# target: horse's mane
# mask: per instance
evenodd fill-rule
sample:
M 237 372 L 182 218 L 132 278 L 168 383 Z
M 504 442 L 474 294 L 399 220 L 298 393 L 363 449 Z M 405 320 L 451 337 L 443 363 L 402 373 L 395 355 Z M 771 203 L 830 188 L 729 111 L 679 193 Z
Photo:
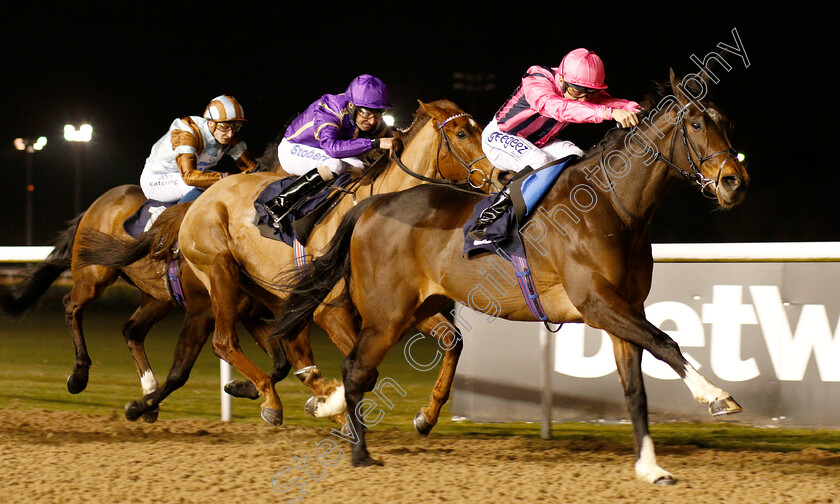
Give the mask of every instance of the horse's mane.
M 597 143 L 585 151 L 584 156 L 580 159 L 587 159 L 594 156 L 599 156 L 605 149 L 609 150 L 610 148 L 623 143 L 625 138 L 634 129 L 630 128 L 621 128 L 616 126 L 608 130 L 603 138 Z M 658 101 L 670 93 L 670 84 L 666 84 L 654 82 L 654 92 L 646 94 L 639 103 L 643 110 L 637 115 L 640 123 L 650 116 Z

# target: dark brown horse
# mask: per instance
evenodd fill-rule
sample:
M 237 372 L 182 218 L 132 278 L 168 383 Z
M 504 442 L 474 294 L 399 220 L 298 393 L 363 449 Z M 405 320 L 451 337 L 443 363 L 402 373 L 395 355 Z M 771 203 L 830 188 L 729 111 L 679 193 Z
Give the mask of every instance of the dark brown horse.
M 697 401 L 708 405 L 713 415 L 739 412 L 741 407 L 727 393 L 708 381 L 683 357 L 676 342 L 644 318 L 644 303 L 651 285 L 653 263 L 647 227 L 672 180 L 685 177 L 713 196 L 721 207 L 730 208 L 743 200 L 749 177 L 730 146 L 724 115 L 711 103 L 691 102 L 682 94 L 672 71 L 670 94 L 648 107 L 642 124 L 628 131 L 615 130 L 583 157 L 567 167 L 530 217 L 531 232 L 523 234 L 534 283 L 550 323 L 582 322 L 611 334 L 618 371 L 634 429 L 637 477 L 650 483 L 673 484 L 675 478 L 657 465 L 648 426 L 648 412 L 641 368 L 642 349 L 670 365 L 686 384 Z M 364 202 L 347 215 L 324 254 L 309 264 L 291 291 L 277 330 L 284 337 L 293 337 L 327 295 L 336 296 L 349 285 L 348 294 L 361 320 L 356 344 L 342 366 L 348 414 L 353 435 L 352 464 L 359 466 L 376 464 L 366 449 L 364 423 L 357 410 L 365 392 L 374 388 L 379 363 L 407 329 L 439 310 L 442 303 L 450 299 L 470 305 L 470 295 L 491 268 L 492 253 L 465 258 L 463 228 L 481 197 L 466 198 L 440 187 L 422 186 L 399 193 L 377 196 Z M 536 320 L 521 294 L 512 290 L 495 298 L 492 315 L 512 320 Z
M 244 291 L 271 309 L 279 304 L 286 293 L 274 283 L 276 273 L 296 263 L 295 251 L 283 242 L 263 237 L 257 225 L 254 201 L 277 177 L 256 174 L 243 178 L 229 177 L 211 187 L 192 204 L 184 219 L 178 239 L 183 257 L 210 293 L 215 320 L 213 346 L 215 352 L 251 381 L 265 399 L 260 413 L 266 421 L 277 424 L 282 418 L 282 405 L 270 378 L 242 353 L 235 330 L 236 314 L 231 308 Z M 306 259 L 310 261 L 329 240 L 343 215 L 359 201 L 374 194 L 396 191 L 428 182 L 444 183 L 444 178 L 451 180 L 469 180 L 488 189 L 490 183 L 498 180 L 498 173 L 484 157 L 481 147 L 481 126 L 455 104 L 444 99 L 427 104 L 421 103 L 412 125 L 406 133 L 400 163 L 392 162 L 371 184 L 359 186 L 352 197 L 344 197 L 311 233 L 306 248 Z M 424 408 L 424 421 L 416 423 L 421 431 L 430 429 L 436 422 L 442 404 L 446 401 L 461 347 L 457 344 L 447 353 L 428 408 Z M 343 308 L 338 307 L 314 313 L 314 321 L 324 329 L 343 353 L 348 353 L 353 344 L 352 318 Z M 332 413 L 344 410 L 344 393 L 341 389 L 333 397 L 311 404 L 313 410 L 323 409 Z M 417 328 L 432 334 L 436 325 L 447 320 L 438 312 Z M 288 343 L 308 340 L 309 320 Z M 457 194 L 469 197 L 476 192 L 457 190 Z

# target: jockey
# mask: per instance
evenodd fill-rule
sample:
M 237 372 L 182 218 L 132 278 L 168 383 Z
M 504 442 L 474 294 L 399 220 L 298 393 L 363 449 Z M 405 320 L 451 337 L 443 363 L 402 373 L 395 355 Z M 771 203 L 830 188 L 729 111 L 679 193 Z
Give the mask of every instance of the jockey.
M 355 78 L 344 93 L 335 95 L 325 94 L 312 104 L 291 123 L 278 147 L 278 159 L 284 171 L 298 178 L 280 194 L 265 204 L 265 209 L 273 218 L 276 228 L 282 219 L 296 203 L 317 192 L 338 174 L 354 168 L 363 169 L 363 161 L 357 157 L 373 149 L 394 149 L 394 139 L 390 137 L 391 130 L 382 119 L 383 112 L 391 106 L 389 92 L 383 81 L 376 77 L 365 74 Z
M 605 92 L 605 70 L 602 60 L 595 53 L 580 47 L 568 53 L 557 68 L 531 66 L 522 78 L 521 84 L 496 113 L 482 133 L 482 148 L 489 161 L 499 169 L 517 172 L 528 166 L 536 168 L 572 155 L 581 156 L 584 152 L 572 143 L 558 138 L 559 133 L 570 123 L 599 123 L 610 120 L 616 121 L 623 127 L 635 126 L 639 122 L 636 113 L 642 109 L 636 102 L 614 98 Z M 471 239 L 480 240 L 485 239 L 487 228 L 511 207 L 510 187 L 499 192 L 493 203 L 482 212 L 469 232 Z M 526 176 L 521 187 L 528 213 L 555 179 L 558 171 L 549 168 Z
M 168 132 L 153 145 L 140 178 L 140 184 L 145 196 L 149 199 L 165 202 L 179 202 L 192 201 L 208 187 L 229 174 L 206 170 L 219 163 L 225 154 L 231 155 L 240 171 L 253 171 L 258 167 L 248 153 L 246 144 L 236 135 L 245 121 L 242 106 L 232 96 L 222 95 L 213 99 L 206 108 L 202 117 L 190 116 L 174 120 Z

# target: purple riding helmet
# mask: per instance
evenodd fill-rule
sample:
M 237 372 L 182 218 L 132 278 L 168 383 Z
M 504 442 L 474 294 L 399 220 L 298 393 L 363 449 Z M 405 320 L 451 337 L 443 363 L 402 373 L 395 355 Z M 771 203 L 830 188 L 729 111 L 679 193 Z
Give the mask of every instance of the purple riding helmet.
M 382 80 L 376 77 L 367 74 L 363 74 L 355 78 L 348 87 L 346 92 L 346 96 L 355 106 L 378 110 L 392 108 L 390 101 L 390 94 L 386 86 Z

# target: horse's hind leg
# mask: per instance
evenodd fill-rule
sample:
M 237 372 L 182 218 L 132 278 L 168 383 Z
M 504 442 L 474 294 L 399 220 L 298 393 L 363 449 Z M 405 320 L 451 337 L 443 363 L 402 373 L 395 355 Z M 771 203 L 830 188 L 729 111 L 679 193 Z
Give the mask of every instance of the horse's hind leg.
M 459 332 L 452 322 L 439 313 L 419 323 L 417 329 L 433 336 L 441 342 L 441 346 L 445 351 L 438 377 L 430 395 L 429 405 L 419 411 L 414 420 L 415 429 L 422 435 L 428 435 L 439 419 L 441 408 L 448 400 L 458 361 L 463 348 L 463 340 Z
M 240 275 L 239 266 L 229 253 L 219 253 L 214 257 L 209 273 L 210 290 L 213 312 L 215 319 L 215 328 L 213 340 L 213 348 L 216 355 L 228 363 L 252 382 L 265 400 L 261 408 L 261 418 L 274 425 L 281 425 L 283 412 L 282 405 L 271 378 L 261 370 L 242 352 L 236 332 L 237 310 L 240 293 Z
M 118 272 L 116 270 L 99 266 L 89 266 L 73 272 L 73 286 L 70 292 L 64 297 L 65 321 L 73 337 L 75 360 L 73 371 L 67 380 L 67 388 L 70 393 L 75 394 L 82 392 L 87 386 L 91 361 L 86 346 L 82 325 L 84 308 L 91 302 L 101 296 L 104 290 L 116 280 Z
M 153 392 L 158 388 L 158 383 L 152 370 L 145 351 L 144 344 L 145 339 L 152 326 L 164 318 L 171 310 L 172 306 L 170 302 L 159 301 L 143 292 L 140 305 L 123 327 L 123 334 L 133 359 L 140 380 L 144 396 Z M 154 423 L 157 419 L 159 407 L 144 414 L 143 419 L 148 423 Z
M 646 482 L 661 485 L 673 485 L 676 481 L 673 475 L 663 469 L 657 464 L 652 440 L 649 430 L 647 401 L 641 368 L 642 348 L 612 336 L 615 357 L 619 377 L 624 390 L 626 406 L 633 425 L 635 453 L 636 457 L 635 471 L 638 478 Z

